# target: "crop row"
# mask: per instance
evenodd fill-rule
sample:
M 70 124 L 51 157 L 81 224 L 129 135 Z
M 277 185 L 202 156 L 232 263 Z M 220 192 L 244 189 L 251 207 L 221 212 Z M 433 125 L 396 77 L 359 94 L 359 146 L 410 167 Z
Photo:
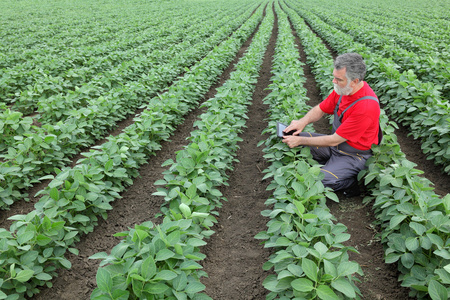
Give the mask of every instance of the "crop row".
M 266 15 L 244 56 L 238 63 L 225 84 L 218 89 L 215 97 L 208 100 L 204 105 L 207 109 L 194 124 L 198 129 L 191 132 L 190 144 L 177 153 L 176 160 L 169 160 L 163 165 L 168 166 L 163 179 L 154 184 L 163 186 L 157 190 L 156 195 L 163 196 L 166 201 L 161 210 L 164 217 L 160 225 L 155 225 L 151 222 L 144 223 L 127 232 L 118 233 L 125 238 L 111 250 L 111 254 L 100 253 L 90 257 L 103 259 L 97 274 L 98 288 L 91 294 L 91 299 L 139 299 L 145 298 L 160 299 L 212 299 L 200 293 L 205 287 L 199 280 L 206 273 L 200 270 L 202 266 L 197 262 L 205 257 L 200 251 L 200 247 L 206 244 L 203 240 L 213 234 L 211 228 L 217 221 L 214 215 L 217 215 L 216 208 L 220 207 L 224 197 L 217 188 L 225 184 L 228 177 L 226 171 L 232 169 L 238 147 L 237 143 L 242 140 L 239 136 L 245 126 L 247 107 L 250 103 L 257 77 L 272 30 L 274 17 L 272 9 L 266 9 Z
M 114 6 L 95 3 L 96 8 L 95 19 L 92 20 L 92 8 L 87 8 L 82 4 L 93 4 L 77 1 L 77 7 L 73 10 L 64 4 L 57 8 L 64 10 L 64 14 L 54 12 L 43 5 L 37 12 L 43 14 L 49 12 L 49 16 L 41 18 L 34 17 L 28 18 L 17 17 L 18 22 L 10 22 L 2 31 L 2 38 L 4 42 L 0 59 L 0 68 L 10 68 L 18 64 L 24 64 L 24 68 L 30 70 L 42 64 L 48 68 L 49 75 L 58 75 L 58 73 L 51 73 L 58 69 L 61 62 L 68 66 L 83 66 L 94 57 L 104 56 L 133 48 L 144 50 L 143 45 L 156 37 L 169 35 L 179 28 L 185 28 L 197 20 L 203 21 L 222 13 L 225 8 L 200 7 L 196 5 L 185 5 L 181 7 L 168 2 L 162 2 L 150 6 L 137 2 L 132 5 L 126 5 L 118 4 Z M 14 50 L 24 48 L 19 54 Z M 16 7 L 15 16 L 21 9 Z M 116 14 L 115 18 L 110 16 Z M 190 19 L 185 17 L 190 15 Z M 164 26 L 160 26 L 164 22 Z
M 414 137 L 422 142 L 422 149 L 429 159 L 433 159 L 436 164 L 442 165 L 445 172 L 450 174 L 450 117 L 450 103 L 441 99 L 435 86 L 430 83 L 424 83 L 418 80 L 412 72 L 399 72 L 390 58 L 385 58 L 374 52 L 363 44 L 356 43 L 352 37 L 339 31 L 311 15 L 301 7 L 290 1 L 290 5 L 303 17 L 315 31 L 340 53 L 351 51 L 359 52 L 368 62 L 369 67 L 367 79 L 372 81 L 372 87 L 379 96 L 380 100 L 389 110 L 390 115 L 397 121 L 409 127 Z
M 85 83 L 75 91 L 70 91 L 65 95 L 60 95 L 43 99 L 38 102 L 39 110 L 42 114 L 38 120 L 44 124 L 61 121 L 66 121 L 74 118 L 80 121 L 87 114 L 86 107 L 96 106 L 96 102 L 103 102 L 105 97 L 110 102 L 120 104 L 122 100 L 125 103 L 132 102 L 128 105 L 132 107 L 136 97 L 141 98 L 149 97 L 155 88 L 162 87 L 171 80 L 165 73 L 173 76 L 184 69 L 179 66 L 188 66 L 192 60 L 191 56 L 196 53 L 191 48 L 200 42 L 214 34 L 221 26 L 228 25 L 233 28 L 243 22 L 243 15 L 234 21 L 232 16 L 225 18 L 215 26 L 211 26 L 211 21 L 198 24 L 189 28 L 189 31 L 180 30 L 172 36 L 178 38 L 184 35 L 184 41 L 175 45 L 161 40 L 157 40 L 152 53 L 156 53 L 154 58 L 135 56 L 128 61 L 122 61 L 119 68 L 98 74 L 96 81 Z M 136 91 L 137 95 L 128 95 L 127 90 L 135 85 L 151 90 L 147 94 Z M 130 112 L 116 105 L 114 114 L 121 118 Z M 4 138 L 12 138 L 12 134 L 7 128 L 2 131 Z M 99 72 L 95 66 L 91 66 L 93 74 Z M 12 122 L 9 126 L 19 126 Z M 211 39 L 210 45 L 215 39 Z M 243 12 L 236 13 L 237 16 Z M 160 50 L 166 47 L 169 49 Z M 221 36 L 216 33 L 216 37 Z
M 378 1 L 361 5 L 358 4 L 352 8 L 358 8 L 359 16 L 371 21 L 374 23 L 381 25 L 391 24 L 391 28 L 396 31 L 407 32 L 423 39 L 427 39 L 433 43 L 441 43 L 436 46 L 443 50 L 448 49 L 448 40 L 450 36 L 448 29 L 450 23 L 448 19 L 445 19 L 445 13 L 448 9 L 432 4 L 419 1 L 410 1 L 406 7 L 404 2 L 400 0 L 395 3 L 393 2 L 385 3 Z
M 221 41 L 228 37 L 230 33 L 243 23 L 253 11 L 253 7 L 239 17 L 225 25 L 203 41 L 192 46 L 174 56 L 172 60 L 158 68 L 152 69 L 138 81 L 125 84 L 121 89 L 113 89 L 107 95 L 89 100 L 89 107 L 71 111 L 72 116 L 64 122 L 59 122 L 54 125 L 47 124 L 41 127 L 31 126 L 32 133 L 24 134 L 23 138 L 19 139 L 20 136 L 15 135 L 17 123 L 10 127 L 12 144 L 8 145 L 8 153 L 0 155 L 3 161 L 0 165 L 0 173 L 3 179 L 0 186 L 1 207 L 7 207 L 17 200 L 25 196 L 20 191 L 38 181 L 40 177 L 53 173 L 55 168 L 61 168 L 82 148 L 93 144 L 96 140 L 114 127 L 117 121 L 123 119 L 126 115 L 131 113 L 148 98 L 155 96 L 157 92 L 164 88 L 180 73 L 187 67 L 204 56 Z M 19 123 L 30 124 L 31 118 L 20 119 L 17 112 L 12 112 Z M 3 128 L 3 132 L 7 132 L 8 126 Z M 6 110 L 3 115 L 8 114 L 10 110 Z M 224 17 L 224 21 L 230 20 Z M 211 26 L 213 30 L 218 28 Z
M 370 28 L 363 28 L 363 33 L 368 29 L 377 34 L 372 36 L 381 35 L 373 42 L 378 43 L 382 40 L 386 41 L 389 45 L 401 46 L 403 49 L 423 55 L 429 54 L 443 59 L 444 60 L 448 59 L 449 51 L 445 51 L 449 46 L 444 44 L 449 38 L 448 33 L 443 27 L 437 28 L 433 25 L 433 19 L 427 19 L 428 24 L 421 26 L 420 30 L 413 30 L 418 25 L 413 23 L 405 24 L 405 18 L 398 20 L 394 17 L 389 18 L 378 13 L 368 15 L 365 9 L 360 7 L 348 13 L 352 18 L 352 23 L 357 23 L 361 26 L 367 26 Z M 326 0 L 313 3 L 315 4 L 308 3 L 307 8 L 322 18 L 327 18 L 324 14 L 329 9 L 337 9 L 337 5 Z M 342 12 L 347 9 L 349 5 L 340 6 L 341 10 L 330 16 L 330 20 L 336 21 L 334 16 L 341 16 Z M 427 36 L 418 36 L 415 34 L 426 32 Z M 395 22 L 400 22 L 402 26 L 396 25 Z M 435 36 L 435 39 L 430 38 Z
M 338 12 L 331 13 L 325 5 L 319 6 L 314 6 L 309 3 L 308 7 L 304 5 L 301 7 L 306 10 L 331 26 L 351 36 L 353 40 L 364 44 L 374 52 L 386 58 L 391 58 L 397 65 L 400 72 L 404 72 L 410 70 L 416 74 L 419 80 L 425 83 L 432 82 L 441 93 L 444 99 L 450 99 L 450 64 L 449 62 L 450 54 L 447 50 L 442 53 L 432 47 L 427 47 L 430 43 L 416 41 L 416 37 L 407 36 L 395 37 L 389 36 L 390 29 L 356 18 L 347 19 L 342 17 L 345 15 Z
M 8 103 L 19 102 L 14 105 L 28 114 L 30 110 L 21 103 L 35 99 L 44 98 L 64 92 L 68 89 L 73 90 L 85 81 L 106 70 L 119 66 L 122 61 L 130 60 L 138 54 L 145 55 L 157 48 L 163 39 L 175 43 L 179 42 L 181 38 L 169 38 L 177 36 L 172 33 L 186 28 L 188 23 L 180 17 L 172 19 L 179 25 L 167 24 L 168 28 L 174 31 L 169 33 L 162 29 L 154 28 L 151 32 L 141 35 L 147 39 L 142 45 L 136 44 L 134 48 L 127 44 L 128 48 L 122 49 L 117 46 L 105 45 L 80 46 L 74 49 L 70 47 L 65 51 L 60 48 L 55 48 L 58 52 L 54 54 L 48 54 L 42 49 L 35 50 L 31 57 L 26 57 L 24 62 L 19 64 L 6 66 L 1 69 L 2 79 L 0 87 L 2 101 Z M 68 31 L 75 35 L 73 29 Z M 131 34 L 124 33 L 127 38 Z M 131 37 L 140 33 L 135 32 Z
M 434 193 L 429 181 L 419 176 L 421 171 L 414 169 L 414 164 L 406 160 L 405 156 L 401 151 L 394 132 L 395 123 L 387 120 L 386 115 L 382 111 L 382 127 L 384 134 L 383 144 L 373 148 L 374 155 L 368 162 L 368 169 L 359 174 L 359 178 L 364 180 L 372 195 L 364 201 L 374 200 L 374 210 L 382 231 L 381 240 L 385 247 L 385 263 L 398 263 L 399 270 L 402 274 L 399 278 L 402 282 L 402 286 L 411 288 L 411 295 L 419 298 L 428 297 L 435 299 L 446 299 L 450 291 L 450 218 L 449 214 L 450 204 L 450 195 L 440 198 Z M 314 56 L 315 65 L 310 65 L 317 74 L 326 71 L 333 67 L 331 55 L 319 38 L 312 33 L 306 24 L 294 10 L 288 9 L 288 13 L 308 56 Z
M 26 295 L 30 296 L 38 292 L 37 287 L 43 285 L 52 286 L 50 281 L 58 268 L 70 268 L 70 262 L 64 258 L 65 251 L 78 252 L 73 246 L 81 234 L 91 233 L 99 217 L 107 218 L 107 211 L 112 208 L 110 203 L 120 197 L 119 193 L 132 183 L 132 179 L 138 176 L 138 168 L 147 161 L 150 156 L 160 149 L 160 141 L 168 139 L 175 126 L 182 122 L 182 117 L 198 103 L 204 94 L 234 57 L 242 44 L 255 29 L 262 17 L 263 7 L 259 7 L 248 21 L 192 68 L 165 93 L 151 99 L 146 108 L 124 132 L 116 137 L 109 137 L 107 142 L 85 154 L 86 158 L 82 160 L 73 168 L 63 168 L 45 189 L 37 193 L 43 195 L 35 206 L 35 210 L 25 215 L 17 215 L 10 218 L 14 221 L 9 231 L 5 229 L 0 229 L 0 267 L 1 277 L 0 282 L 1 290 L 0 297 L 4 298 L 9 294 L 11 299 L 22 298 Z
M 12 52 L 12 48 L 24 46 L 27 50 L 21 55 L 28 55 L 29 51 L 39 49 L 47 54 L 70 47 L 78 47 L 82 45 L 93 45 L 121 35 L 126 32 L 140 31 L 154 27 L 161 20 L 156 18 L 154 22 L 136 22 L 142 15 L 155 14 L 162 8 L 168 9 L 172 8 L 166 3 L 165 7 L 160 5 L 150 7 L 137 3 L 129 6 L 119 5 L 114 6 L 88 3 L 87 1 L 80 1 L 75 5 L 57 5 L 60 3 L 51 3 L 41 2 L 39 6 L 32 7 L 30 1 L 25 4 L 29 10 L 24 9 L 20 4 L 12 5 L 11 1 L 2 1 L 1 11 L 4 16 L 17 16 L 11 18 L 0 35 L 5 42 L 1 47 L 2 53 Z M 172 9 L 171 11 L 164 11 L 167 17 L 177 17 L 176 11 Z M 96 8 L 96 14 L 95 19 L 90 19 L 92 8 Z M 126 15 L 119 14 L 126 10 Z M 110 17 L 116 13 L 116 18 Z M 20 55 L 14 54 L 17 59 Z M 80 39 L 83 35 L 86 39 Z
M 408 22 L 403 16 L 398 19 L 395 16 L 391 15 L 372 14 L 362 13 L 364 11 L 360 10 L 359 11 L 351 12 L 352 17 L 360 18 L 375 25 L 374 29 L 390 38 L 390 42 L 396 41 L 394 42 L 407 50 L 424 54 L 432 53 L 444 59 L 448 59 L 448 45 L 446 41 L 449 41 L 450 36 L 443 34 L 444 29 L 440 32 L 435 31 L 436 27 L 430 24 L 430 19 L 427 20 L 428 24 L 420 28 L 420 31 L 415 30 L 417 25 Z M 390 31 L 386 26 L 388 24 L 389 24 Z M 398 21 L 398 25 L 394 23 Z
M 352 247 L 347 247 L 341 244 L 351 238 L 344 224 L 337 224 L 326 205 L 327 198 L 336 201 L 340 201 L 330 188 L 325 188 L 321 181 L 323 175 L 317 162 L 313 161 L 308 147 L 290 149 L 277 137 L 274 129 L 277 121 L 288 122 L 307 113 L 310 108 L 304 103 L 308 100 L 304 86 L 303 64 L 299 59 L 299 55 L 287 16 L 277 3 L 276 9 L 279 30 L 273 63 L 271 92 L 264 101 L 270 106 L 270 122 L 266 131 L 272 135 L 265 143 L 265 157 L 272 165 L 267 169 L 265 178 L 274 178 L 268 188 L 273 190 L 273 196 L 265 202 L 271 208 L 261 213 L 270 219 L 267 225 L 268 229 L 258 234 L 256 238 L 264 240 L 265 247 L 275 249 L 269 260 L 264 266 L 265 270 L 273 269 L 276 274 L 268 276 L 264 281 L 263 286 L 270 291 L 266 299 L 326 299 L 359 298 L 360 292 L 354 283 L 354 272 L 363 275 L 358 263 L 349 261 L 348 251 L 358 252 Z
M 99 50 L 95 47 L 80 48 L 75 54 L 78 61 L 85 61 L 84 54 L 88 58 L 86 62 L 74 67 L 74 60 L 63 53 L 59 54 L 57 58 L 46 58 L 51 62 L 41 61 L 37 58 L 29 61 L 25 66 L 21 65 L 3 70 L 2 82 L 0 88 L 4 93 L 5 98 L 14 101 L 13 108 L 27 114 L 37 110 L 41 114 L 38 118 L 40 122 L 57 121 L 63 120 L 71 110 L 86 106 L 89 99 L 99 97 L 111 90 L 123 88 L 124 83 L 128 81 L 138 81 L 143 73 L 166 63 L 178 53 L 184 51 L 188 47 L 194 45 L 211 34 L 213 28 L 221 28 L 210 25 L 211 19 L 216 17 L 220 20 L 224 18 L 228 19 L 237 15 L 244 9 L 240 7 L 231 12 L 227 11 L 206 15 L 211 18 L 204 19 L 200 13 L 188 17 L 182 16 L 175 18 L 175 25 L 163 23 L 171 29 L 170 33 L 160 29 L 156 29 L 149 34 L 150 40 L 143 44 L 95 56 L 91 56 Z M 26 67 L 34 62 L 37 66 Z M 77 53 L 84 50 L 88 52 L 85 54 Z

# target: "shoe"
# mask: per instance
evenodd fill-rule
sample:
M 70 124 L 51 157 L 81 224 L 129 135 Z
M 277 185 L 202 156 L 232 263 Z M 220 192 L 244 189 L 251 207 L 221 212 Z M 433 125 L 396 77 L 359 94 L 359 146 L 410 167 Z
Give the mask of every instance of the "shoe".
M 347 198 L 358 196 L 362 195 L 361 194 L 361 190 L 360 189 L 357 181 L 353 184 L 348 188 L 343 191 L 343 195 Z

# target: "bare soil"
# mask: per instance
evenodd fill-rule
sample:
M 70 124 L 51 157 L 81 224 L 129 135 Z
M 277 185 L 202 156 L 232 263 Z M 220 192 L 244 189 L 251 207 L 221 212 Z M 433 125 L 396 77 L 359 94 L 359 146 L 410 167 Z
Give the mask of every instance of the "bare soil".
M 261 101 L 271 91 L 267 89 L 270 80 L 271 60 L 273 56 L 277 30 L 275 26 L 253 97 L 253 104 L 249 107 L 247 128 L 241 136 L 243 140 L 237 155 L 238 162 L 230 173 L 229 186 L 223 188 L 222 192 L 228 200 L 219 211 L 218 224 L 214 227 L 215 233 L 202 248 L 207 257 L 202 264 L 209 277 L 202 280 L 206 287 L 206 293 L 214 299 L 264 299 L 268 292 L 262 287 L 262 282 L 269 273 L 262 271 L 262 266 L 267 260 L 270 254 L 254 237 L 257 233 L 266 229 L 267 219 L 261 216 L 261 211 L 268 208 L 263 204 L 270 195 L 266 188 L 269 183 L 263 179 L 263 170 L 267 167 L 261 148 L 257 147 L 258 142 L 266 137 L 260 134 L 267 125 L 266 116 L 267 107 Z M 108 213 L 108 220 L 101 220 L 93 232 L 83 237 L 76 246 L 80 251 L 78 256 L 72 255 L 68 257 L 72 263 L 71 270 L 61 270 L 50 289 L 45 288 L 32 299 L 56 299 L 75 300 L 88 299 L 92 291 L 96 286 L 95 276 L 100 261 L 87 259 L 92 255 L 99 252 L 107 252 L 121 240 L 112 235 L 148 220 L 156 221 L 155 216 L 160 210 L 163 198 L 151 195 L 156 189 L 153 183 L 161 178 L 164 170 L 160 165 L 168 159 L 174 159 L 177 151 L 181 150 L 187 143 L 186 139 L 193 129 L 193 123 L 203 110 L 197 109 L 186 116 L 185 122 L 176 129 L 171 141 L 162 143 L 162 149 L 144 165 L 140 169 L 140 175 L 128 189 L 122 194 L 122 198 L 113 203 L 114 209 Z M 329 202 L 329 206 L 337 221 L 346 225 L 351 236 L 348 244 L 358 249 L 360 253 L 351 255 L 351 259 L 357 261 L 361 266 L 365 274 L 358 285 L 366 299 L 408 299 L 408 290 L 400 286 L 396 265 L 385 265 L 383 258 L 383 248 L 376 236 L 377 228 L 372 225 L 374 218 L 371 205 L 362 205 L 362 197 L 345 198 L 340 195 L 340 203 Z M 450 177 L 442 174 L 439 169 L 421 155 L 420 145 L 407 135 L 407 130 L 402 128 L 396 132 L 403 151 L 410 160 L 418 164 L 418 168 L 426 172 L 423 174 L 435 184 L 437 192 L 443 195 L 450 191 Z M 309 67 L 305 65 L 304 70 L 307 80 L 306 85 L 311 107 L 322 100 Z M 214 96 L 216 90 L 228 77 L 238 59 L 242 56 L 251 39 L 250 37 L 218 82 L 205 96 L 205 100 Z M 328 122 L 318 123 L 315 131 L 324 133 L 328 132 Z M 13 209 L 17 213 L 30 211 L 32 207 L 32 201 L 28 207 L 17 207 Z M 0 220 L 4 226 L 9 214 L 0 213 Z M 301 59 L 305 63 L 305 55 L 297 38 Z M 43 187 L 37 185 L 34 192 Z M 122 124 L 132 122 L 131 118 Z

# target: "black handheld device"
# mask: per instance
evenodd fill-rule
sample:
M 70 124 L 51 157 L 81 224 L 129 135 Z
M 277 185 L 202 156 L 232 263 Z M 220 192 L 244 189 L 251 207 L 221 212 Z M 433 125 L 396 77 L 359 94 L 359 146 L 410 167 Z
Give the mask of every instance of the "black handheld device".
M 277 122 L 277 136 L 281 138 L 284 136 L 288 135 L 292 135 L 296 130 L 292 130 L 288 132 L 283 132 L 283 131 L 288 125 L 285 124 L 280 122 Z

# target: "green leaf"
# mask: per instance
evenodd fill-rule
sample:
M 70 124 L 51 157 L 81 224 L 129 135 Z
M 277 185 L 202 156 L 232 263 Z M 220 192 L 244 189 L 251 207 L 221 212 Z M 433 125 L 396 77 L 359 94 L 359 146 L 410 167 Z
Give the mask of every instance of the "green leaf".
M 159 272 L 158 272 L 153 279 L 156 280 L 160 280 L 169 281 L 177 277 L 177 275 L 175 272 L 168 270 L 163 270 Z
M 301 267 L 300 266 L 293 263 L 291 264 L 289 264 L 287 268 L 288 268 L 289 272 L 290 272 L 297 277 L 299 277 L 303 275 L 303 271 Z
M 142 263 L 141 268 L 141 273 L 145 280 L 149 280 L 150 279 L 155 275 L 157 268 L 155 262 L 155 261 L 152 256 L 147 257 Z
M 189 238 L 187 242 L 187 246 L 188 245 L 195 247 L 198 247 L 203 246 L 207 244 L 206 242 L 198 238 Z
M 414 222 L 410 222 L 409 225 L 416 233 L 416 234 L 420 236 L 421 235 L 426 231 L 426 227 L 423 225 L 419 223 Z
M 89 259 L 106 259 L 108 256 L 109 255 L 105 252 L 101 252 L 97 253 L 89 257 Z
M 191 215 L 191 211 L 188 205 L 187 205 L 183 203 L 181 203 L 179 207 L 180 210 L 185 218 L 189 218 Z
M 440 257 L 445 258 L 443 259 L 449 260 L 450 258 L 450 252 L 448 250 L 444 249 L 439 249 L 441 250 L 435 250 L 433 253 Z
M 428 289 L 429 294 L 432 300 L 448 300 L 448 293 L 446 288 L 438 282 L 435 280 L 430 280 L 429 286 Z
M 111 292 L 113 283 L 111 276 L 111 274 L 107 270 L 103 268 L 99 268 L 96 275 L 96 280 L 98 288 L 104 292 L 109 294 Z
M 400 257 L 402 255 L 395 253 L 389 253 L 385 258 L 385 262 L 388 264 L 396 262 Z
M 175 253 L 168 249 L 164 248 L 157 252 L 155 259 L 157 261 L 163 261 L 172 257 L 176 254 Z
M 202 266 L 199 264 L 193 261 L 184 261 L 180 266 L 181 270 L 191 270 L 202 269 Z
M 308 279 L 304 278 L 300 278 L 293 280 L 291 283 L 292 288 L 298 291 L 303 292 L 309 292 L 313 290 L 314 288 L 313 282 Z
M 292 183 L 292 187 L 296 193 L 299 197 L 299 198 L 303 196 L 305 192 L 305 188 L 304 184 L 299 183 L 299 182 L 296 181 Z
M 181 292 L 173 290 L 172 291 L 173 293 L 176 298 L 176 300 L 185 300 L 189 299 L 187 298 L 187 294 L 185 292 L 181 291 Z M 199 300 L 201 300 L 200 298 Z
M 144 282 L 138 279 L 134 279 L 134 277 L 131 281 L 132 289 L 134 294 L 139 298 L 141 298 L 143 289 L 144 287 Z
M 174 287 L 176 291 L 180 291 L 184 290 L 187 284 L 187 276 L 185 272 L 183 272 L 177 276 L 173 281 L 173 289 Z
M 195 184 L 192 184 L 186 191 L 186 196 L 190 199 L 194 198 L 197 194 L 197 188 Z
M 400 215 L 397 215 L 391 218 L 390 223 L 390 224 L 389 228 L 393 229 L 394 228 L 404 220 L 404 219 L 408 216 L 404 215 L 398 214 Z
M 413 251 L 419 248 L 419 242 L 417 237 L 410 237 L 405 240 L 405 242 L 406 248 L 411 251 Z
M 58 201 L 59 199 L 59 192 L 57 188 L 55 187 L 51 189 L 50 192 L 50 196 L 53 200 Z
M 331 283 L 331 286 L 335 289 L 342 293 L 348 297 L 354 299 L 356 296 L 355 290 L 354 288 L 349 281 L 344 278 L 341 277 Z
M 414 255 L 411 253 L 403 253 L 405 254 L 401 255 L 401 262 L 403 265 L 404 266 L 409 269 L 414 265 Z
M 448 265 L 444 266 L 444 268 L 449 274 L 450 272 L 450 264 L 446 264 Z
M 302 261 L 302 268 L 307 277 L 308 277 L 315 282 L 317 282 L 317 276 L 318 268 L 316 264 L 311 260 L 307 258 L 303 258 Z
M 35 276 L 35 277 L 40 280 L 47 281 L 51 280 L 52 278 L 52 276 L 46 273 L 40 273 Z
M 17 241 L 20 245 L 22 245 L 27 242 L 31 240 L 34 236 L 35 234 L 36 233 L 31 231 L 27 231 L 23 233 L 22 233 L 18 236 Z
M 115 300 L 126 300 L 130 299 L 129 291 L 120 290 L 116 289 L 117 290 L 114 290 L 112 294 L 112 298 Z M 108 300 L 110 299 L 109 297 Z
M 73 231 L 66 233 L 66 235 L 64 236 L 64 240 L 68 240 L 73 238 L 74 237 L 78 234 L 78 231 Z
M 105 171 L 109 172 L 110 171 L 112 170 L 114 164 L 112 159 L 111 159 L 107 161 L 105 165 Z
M 35 271 L 31 270 L 27 269 L 28 270 L 22 270 L 13 278 L 16 280 L 20 282 L 25 282 L 27 281 L 33 276 L 34 272 Z
M 185 291 L 187 293 L 198 293 L 204 290 L 206 286 L 201 283 L 196 281 L 188 284 Z
M 340 299 L 328 285 L 319 285 L 317 288 L 317 294 L 320 299 L 327 300 L 338 300 Z
M 146 283 L 144 287 L 144 290 L 149 293 L 152 294 L 159 295 L 163 295 L 168 288 L 170 287 L 165 284 L 161 283 Z
M 321 257 L 323 257 L 323 256 L 328 250 L 328 249 L 325 244 L 324 244 L 321 242 L 316 242 L 318 243 L 314 244 L 314 248 L 318 251 Z
M 393 177 L 390 175 L 384 175 L 381 177 L 380 184 L 381 187 L 389 184 L 393 181 Z
M 339 199 L 337 195 L 333 192 L 327 192 L 326 191 L 325 196 L 328 198 L 334 201 L 335 202 L 339 203 Z
M 359 267 L 358 263 L 349 261 L 345 261 L 347 262 L 343 262 L 338 265 L 337 270 L 339 276 L 347 276 L 355 273 L 358 272 L 359 268 Z

